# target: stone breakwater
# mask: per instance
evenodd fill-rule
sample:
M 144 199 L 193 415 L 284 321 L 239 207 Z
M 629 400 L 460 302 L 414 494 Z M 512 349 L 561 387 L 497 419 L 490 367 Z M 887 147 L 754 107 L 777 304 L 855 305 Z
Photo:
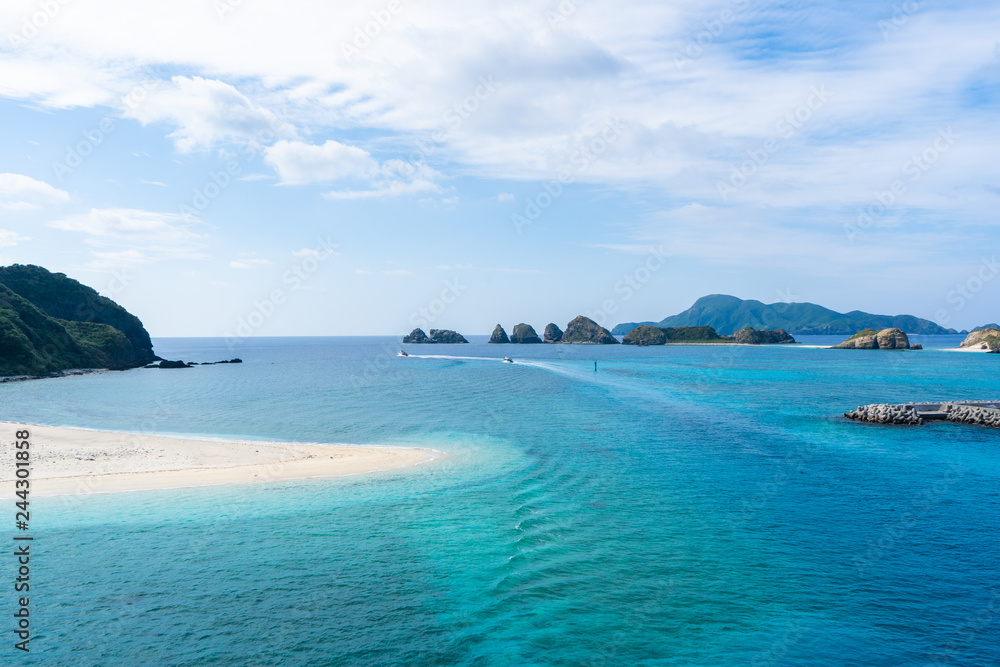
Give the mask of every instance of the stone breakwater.
M 871 405 L 859 406 L 856 410 L 844 413 L 845 417 L 852 420 L 885 424 L 923 425 L 924 421 L 912 405 L 902 404 L 898 405 L 886 404 L 873 404 Z
M 848 419 L 865 422 L 885 424 L 922 425 L 925 421 L 936 420 L 1000 428 L 1000 401 L 965 401 L 933 403 L 881 404 L 865 405 L 843 415 Z
M 957 403 L 955 404 L 950 403 L 941 405 L 941 410 L 947 413 L 946 419 L 949 421 L 970 424 L 1000 428 L 1000 410 L 993 408 L 988 408 Z

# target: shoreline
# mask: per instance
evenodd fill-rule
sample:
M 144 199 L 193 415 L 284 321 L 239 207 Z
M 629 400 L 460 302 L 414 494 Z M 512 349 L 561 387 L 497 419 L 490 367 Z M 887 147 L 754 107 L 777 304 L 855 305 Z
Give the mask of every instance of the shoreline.
M 40 425 L 0 421 L 1 440 L 5 451 L 0 483 L 14 487 L 14 433 L 20 429 L 29 429 L 31 446 L 31 495 L 47 497 L 261 483 L 360 475 L 414 467 L 446 458 L 446 452 L 426 448 L 262 441 L 188 436 L 168 436 Z

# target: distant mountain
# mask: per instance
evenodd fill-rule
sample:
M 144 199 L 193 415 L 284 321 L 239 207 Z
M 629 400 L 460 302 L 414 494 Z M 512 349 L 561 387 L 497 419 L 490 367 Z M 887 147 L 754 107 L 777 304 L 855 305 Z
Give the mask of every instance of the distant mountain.
M 864 329 L 880 330 L 890 328 L 898 328 L 908 333 L 925 334 L 954 334 L 956 330 L 944 328 L 931 321 L 908 315 L 891 316 L 870 314 L 859 311 L 840 313 L 812 303 L 781 303 L 767 304 L 754 300 L 743 300 L 729 295 L 711 295 L 699 298 L 691 308 L 658 322 L 625 323 L 615 326 L 611 333 L 622 336 L 640 325 L 665 327 L 711 326 L 721 335 L 730 335 L 746 327 L 766 330 L 783 329 L 793 335 L 850 335 Z
M 990 323 L 991 324 L 986 324 L 975 328 L 970 331 L 976 331 L 986 329 L 1000 329 L 1000 324 Z
M 0 268 L 0 376 L 23 375 L 36 375 L 76 368 L 100 368 L 121 369 L 138 367 L 159 359 L 153 352 L 149 336 L 139 319 L 111 300 L 61 273 L 51 273 L 38 265 L 14 265 Z

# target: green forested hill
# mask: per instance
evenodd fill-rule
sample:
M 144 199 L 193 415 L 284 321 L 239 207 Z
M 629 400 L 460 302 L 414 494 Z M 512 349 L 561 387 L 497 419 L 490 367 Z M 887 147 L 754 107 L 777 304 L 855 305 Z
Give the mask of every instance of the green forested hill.
M 887 316 L 855 311 L 840 313 L 812 303 L 781 303 L 767 304 L 754 300 L 743 300 L 729 295 L 710 295 L 698 299 L 691 308 L 658 322 L 625 323 L 614 327 L 613 334 L 624 335 L 637 326 L 646 324 L 661 327 L 711 326 L 720 334 L 730 335 L 746 327 L 768 330 L 783 329 L 791 334 L 849 335 L 866 328 L 876 329 L 899 328 L 908 333 L 927 334 L 956 333 L 931 321 L 908 315 Z
M 139 320 L 113 301 L 101 296 L 94 290 L 60 273 L 52 273 L 41 267 L 28 265 L 0 266 L 0 376 L 41 374 L 75 368 L 102 368 L 121 369 L 141 366 L 156 360 L 148 334 Z

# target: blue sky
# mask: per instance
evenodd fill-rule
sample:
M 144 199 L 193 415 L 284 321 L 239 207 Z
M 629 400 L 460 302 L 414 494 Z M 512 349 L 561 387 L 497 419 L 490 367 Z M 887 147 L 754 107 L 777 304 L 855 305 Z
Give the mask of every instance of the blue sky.
M 961 329 L 1000 319 L 996 213 L 999 204 L 1000 8 L 977 3 L 791 2 L 468 2 L 382 0 L 339 6 L 323 1 L 180 0 L 154 7 L 124 1 L 10 0 L 0 8 L 0 254 L 0 263 L 37 263 L 88 283 L 138 315 L 154 336 L 399 334 L 418 326 L 488 334 L 496 323 L 564 324 L 579 313 L 604 323 L 663 318 L 711 292 L 774 301 L 811 301 L 840 310 L 910 313 Z

